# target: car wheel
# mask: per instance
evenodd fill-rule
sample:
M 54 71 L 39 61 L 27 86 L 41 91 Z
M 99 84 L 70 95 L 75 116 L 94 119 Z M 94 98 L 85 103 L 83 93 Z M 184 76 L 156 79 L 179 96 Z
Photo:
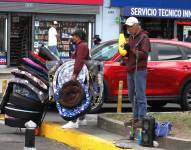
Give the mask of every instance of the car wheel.
M 152 107 L 153 108 L 161 108 L 167 104 L 167 102 L 161 102 L 157 101 L 155 102 L 151 101 L 147 103 L 149 104 L 148 105 Z
M 189 85 L 188 83 L 184 89 L 182 96 L 182 98 L 180 104 L 182 109 L 185 110 L 191 110 L 191 83 L 189 83 Z

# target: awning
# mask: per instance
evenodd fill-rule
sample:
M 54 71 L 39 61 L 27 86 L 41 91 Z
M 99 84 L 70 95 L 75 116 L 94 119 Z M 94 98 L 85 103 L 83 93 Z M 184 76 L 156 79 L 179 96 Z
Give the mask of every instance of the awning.
M 185 25 L 191 25 L 191 22 L 189 21 L 177 21 L 176 24 Z
M 61 14 L 98 14 L 99 12 L 99 6 L 97 5 L 73 5 L 57 4 L 39 3 L 27 3 L 9 2 L 0 2 L 0 12 L 22 12 L 39 13 L 44 13 Z
M 57 3 L 69 4 L 73 4 L 86 5 L 101 5 L 103 4 L 103 0 L 1 0 L 3 3 L 3 1 L 6 2 L 18 2 L 33 3 L 52 3 L 56 4 Z

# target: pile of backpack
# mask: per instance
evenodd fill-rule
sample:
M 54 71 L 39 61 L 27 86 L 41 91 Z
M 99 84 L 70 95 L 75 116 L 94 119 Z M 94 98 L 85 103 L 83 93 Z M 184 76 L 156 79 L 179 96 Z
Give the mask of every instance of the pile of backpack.
M 58 58 L 46 48 L 41 48 L 38 54 L 32 51 L 28 58 L 23 58 L 20 60 L 20 64 L 17 69 L 16 69 L 11 72 L 14 77 L 10 79 L 2 101 L 0 107 L 1 113 L 5 114 L 5 125 L 13 127 L 25 128 L 25 123 L 31 120 L 37 124 L 39 127 L 42 121 L 44 109 L 48 99 L 49 91 L 48 70 L 46 66 L 46 61 L 54 60 L 58 60 Z
M 9 82 L 7 88 L 0 106 L 1 113 L 5 114 L 5 124 L 12 127 L 25 128 L 25 123 L 31 120 L 37 124 L 37 126 L 40 126 L 43 120 L 43 114 L 45 111 L 45 107 L 51 96 L 55 101 L 57 109 L 61 117 L 66 120 L 72 120 L 77 118 L 81 116 L 90 111 L 96 111 L 102 106 L 103 102 L 103 78 L 102 63 L 95 61 L 89 61 L 85 64 L 80 72 L 76 81 L 72 81 L 71 78 L 73 72 L 75 60 L 69 59 L 61 60 L 48 49 L 44 47 L 41 47 L 39 53 L 32 52 L 28 58 L 21 58 L 21 65 L 16 69 L 12 71 L 13 77 Z

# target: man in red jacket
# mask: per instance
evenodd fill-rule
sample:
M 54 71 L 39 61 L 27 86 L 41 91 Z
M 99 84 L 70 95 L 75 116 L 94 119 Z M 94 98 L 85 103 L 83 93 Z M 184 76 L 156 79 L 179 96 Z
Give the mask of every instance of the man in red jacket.
M 72 75 L 71 80 L 77 80 L 78 75 L 82 68 L 85 62 L 85 61 L 89 59 L 89 50 L 87 44 L 85 42 L 86 35 L 84 31 L 82 30 L 76 30 L 72 35 L 73 42 L 76 44 L 76 47 L 74 55 L 73 54 L 72 58 L 75 59 L 74 70 Z M 80 124 L 81 125 L 86 125 L 87 123 L 85 116 L 81 116 L 83 117 L 79 117 L 79 119 L 71 121 L 70 121 L 66 124 L 61 127 L 63 128 L 78 128 Z
M 132 121 L 128 122 L 132 124 L 132 126 L 136 128 L 141 126 L 142 124 L 142 119 L 146 116 L 147 110 L 146 86 L 147 72 L 147 68 L 148 54 L 151 50 L 150 46 L 150 42 L 147 33 L 141 29 L 141 27 L 137 18 L 133 17 L 129 17 L 126 21 L 127 29 L 130 35 L 129 40 L 129 45 L 130 49 L 129 49 L 127 54 L 128 60 L 128 97 L 132 104 L 133 113 L 133 117 Z

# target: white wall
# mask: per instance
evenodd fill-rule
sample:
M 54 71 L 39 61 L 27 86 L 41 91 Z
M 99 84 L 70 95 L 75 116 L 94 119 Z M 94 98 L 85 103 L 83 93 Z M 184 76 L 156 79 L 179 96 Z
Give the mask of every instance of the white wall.
M 96 19 L 95 34 L 97 34 L 101 36 L 102 42 L 113 39 L 117 39 L 119 35 L 120 30 L 119 26 L 120 25 L 116 23 L 115 19 L 120 16 L 120 8 L 109 8 L 110 2 L 110 0 L 104 0 L 104 5 L 102 6 L 100 6 L 100 14 L 98 14 L 96 15 Z

